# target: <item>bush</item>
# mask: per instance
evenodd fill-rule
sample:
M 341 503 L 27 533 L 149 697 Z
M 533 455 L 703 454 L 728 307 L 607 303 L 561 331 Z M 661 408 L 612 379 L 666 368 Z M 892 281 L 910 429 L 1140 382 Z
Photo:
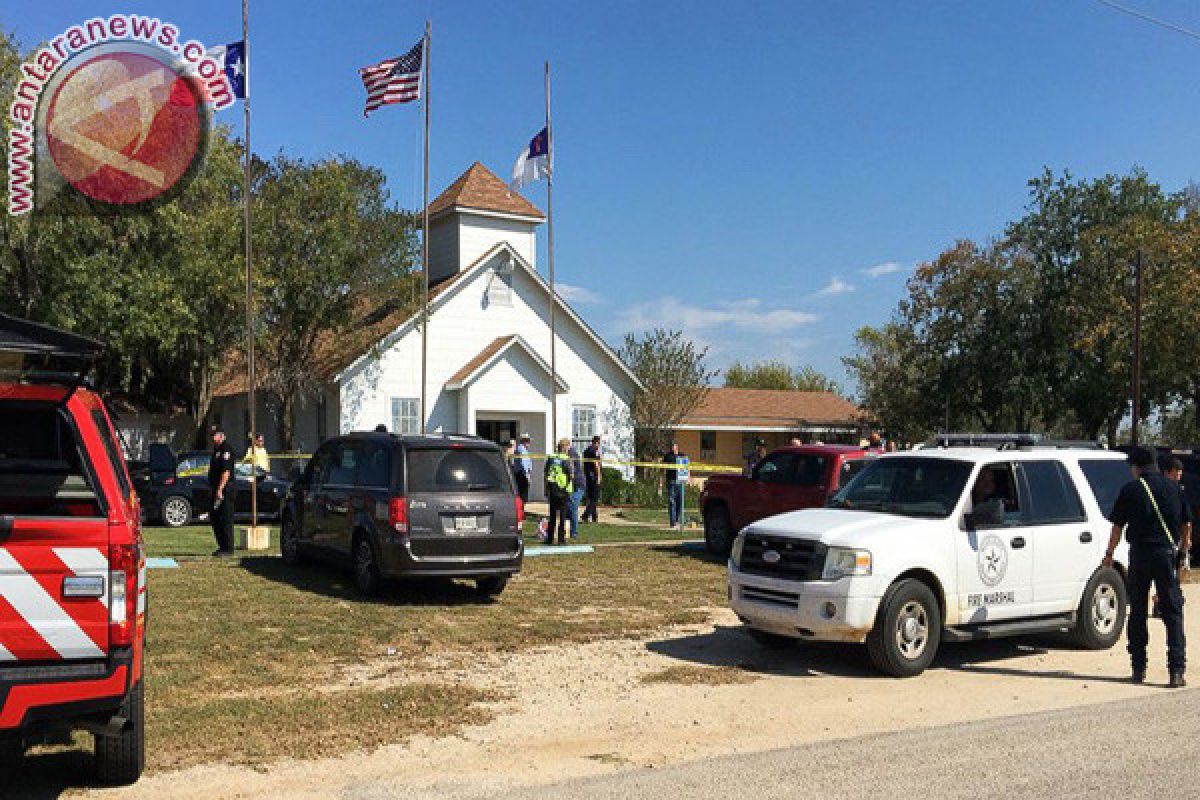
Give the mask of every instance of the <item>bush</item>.
M 642 507 L 665 507 L 666 501 L 664 493 L 659 490 L 659 476 L 639 477 L 632 481 L 626 480 L 621 472 L 613 468 L 604 468 L 602 473 L 601 494 L 600 501 L 602 505 L 626 505 Z M 696 509 L 699 499 L 699 487 L 689 484 L 685 490 L 685 507 Z

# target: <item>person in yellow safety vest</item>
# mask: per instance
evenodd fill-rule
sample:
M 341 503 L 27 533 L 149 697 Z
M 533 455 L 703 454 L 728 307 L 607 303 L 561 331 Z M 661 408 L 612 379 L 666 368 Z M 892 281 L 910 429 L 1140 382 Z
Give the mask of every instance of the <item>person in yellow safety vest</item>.
M 557 443 L 557 452 L 547 457 L 544 475 L 545 490 L 549 506 L 549 516 L 547 528 L 547 545 L 555 545 L 555 534 L 557 530 L 557 544 L 565 544 L 567 521 L 573 488 L 568 452 L 571 440 L 564 438 Z
M 260 474 L 265 475 L 270 473 L 270 460 L 265 445 L 265 439 L 262 434 L 258 434 L 253 439 L 242 460 L 242 463 L 252 465 L 256 474 Z

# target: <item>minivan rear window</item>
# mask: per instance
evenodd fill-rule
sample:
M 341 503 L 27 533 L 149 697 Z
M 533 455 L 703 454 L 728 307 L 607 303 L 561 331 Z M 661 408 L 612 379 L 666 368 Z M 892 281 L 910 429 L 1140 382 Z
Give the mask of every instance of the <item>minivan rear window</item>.
M 91 477 L 83 459 L 75 432 L 62 411 L 54 404 L 12 401 L 0 403 L 0 513 L 21 516 L 100 516 L 102 511 Z
M 408 493 L 433 492 L 506 491 L 510 488 L 508 473 L 499 451 L 473 449 L 410 449 L 407 454 L 407 489 Z
M 1079 464 L 1102 512 L 1105 516 L 1110 518 L 1118 495 L 1123 486 L 1132 479 L 1130 469 L 1123 460 L 1111 459 L 1081 459 Z

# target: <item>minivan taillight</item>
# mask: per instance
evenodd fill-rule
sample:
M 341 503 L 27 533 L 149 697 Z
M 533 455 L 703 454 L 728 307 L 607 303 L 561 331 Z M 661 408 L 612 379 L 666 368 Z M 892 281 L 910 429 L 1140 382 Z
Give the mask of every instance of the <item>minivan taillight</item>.
M 521 497 L 518 495 L 514 495 L 514 505 L 518 532 L 521 532 L 524 519 L 524 504 Z
M 409 531 L 408 504 L 406 498 L 401 496 L 396 496 L 389 499 L 389 525 L 394 532 L 407 535 Z
M 109 638 L 111 646 L 130 646 L 134 643 L 139 609 L 139 601 L 144 579 L 144 559 L 140 544 L 111 546 L 109 553 L 109 576 L 110 596 L 109 600 L 110 622 Z

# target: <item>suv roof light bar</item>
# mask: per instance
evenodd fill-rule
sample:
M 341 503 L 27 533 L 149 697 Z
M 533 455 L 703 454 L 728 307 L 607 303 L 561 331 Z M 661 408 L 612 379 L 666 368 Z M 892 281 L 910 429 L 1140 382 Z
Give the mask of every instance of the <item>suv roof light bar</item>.
M 1028 449 L 1037 448 L 1060 449 L 1080 448 L 1087 449 L 1103 449 L 1102 445 L 1096 441 L 1082 440 L 1059 440 L 1049 438 L 1046 434 L 1029 432 L 1019 433 L 967 433 L 941 433 L 936 435 L 929 446 L 942 448 L 963 447 L 993 447 L 999 450 Z

